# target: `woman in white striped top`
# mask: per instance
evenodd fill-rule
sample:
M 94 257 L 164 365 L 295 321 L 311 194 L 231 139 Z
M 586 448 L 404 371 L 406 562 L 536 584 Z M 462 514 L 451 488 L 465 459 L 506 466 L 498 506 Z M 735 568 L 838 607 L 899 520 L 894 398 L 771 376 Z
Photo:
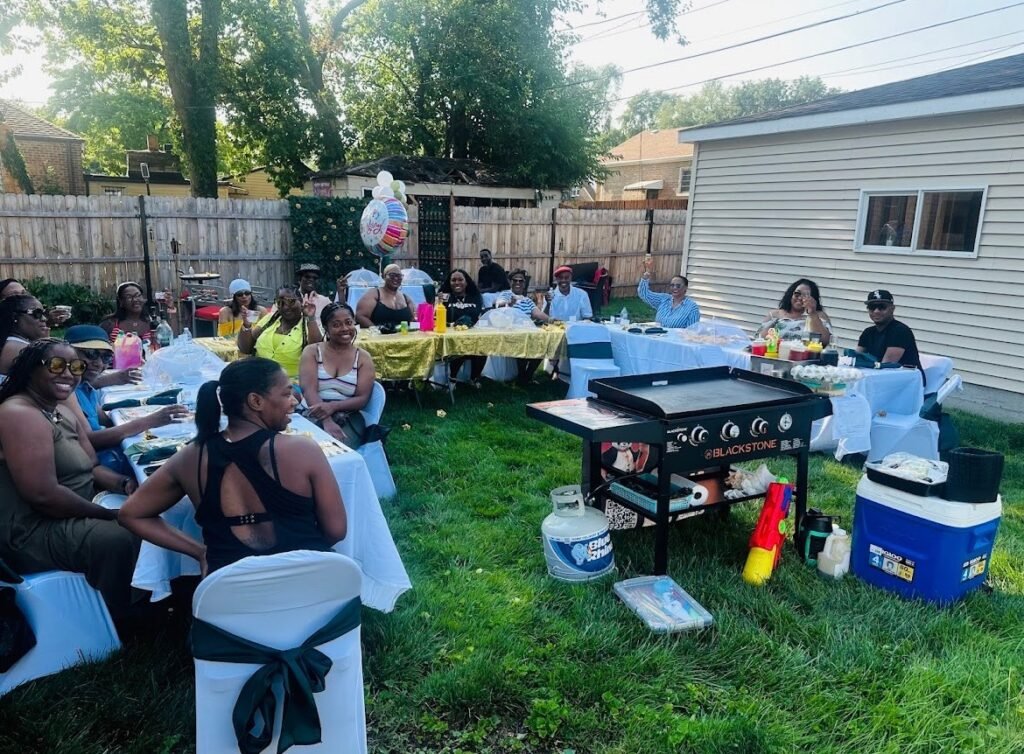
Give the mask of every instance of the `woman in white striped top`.
M 321 312 L 321 321 L 325 339 L 323 343 L 311 344 L 304 349 L 300 362 L 300 383 L 304 397 L 309 407 L 305 415 L 334 437 L 350 447 L 359 447 L 367 424 L 360 411 L 366 406 L 372 393 L 375 375 L 374 363 L 370 354 L 355 345 L 357 327 L 354 311 L 345 303 L 331 303 Z

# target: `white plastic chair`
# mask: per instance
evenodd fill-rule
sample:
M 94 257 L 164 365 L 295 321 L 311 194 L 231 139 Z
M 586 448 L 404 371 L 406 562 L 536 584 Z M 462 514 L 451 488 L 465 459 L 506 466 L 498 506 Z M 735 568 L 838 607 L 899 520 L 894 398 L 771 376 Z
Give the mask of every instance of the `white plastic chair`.
M 23 582 L 13 585 L 16 591 L 16 603 L 25 616 L 36 637 L 37 644 L 5 673 L 0 673 L 0 697 L 22 683 L 52 674 L 85 661 L 102 659 L 120 648 L 119 638 L 106 606 L 99 592 L 89 585 L 83 574 L 65 571 L 48 571 L 24 576 Z
M 378 498 L 383 500 L 394 496 L 397 490 L 382 441 L 378 440 L 360 446 L 357 451 L 365 460 Z M 382 384 L 375 381 L 370 400 L 362 411 L 368 427 L 379 423 L 384 409 L 386 399 L 386 392 Z
M 358 565 L 346 556 L 329 552 L 297 551 L 273 555 L 248 557 L 215 572 L 201 582 L 193 597 L 193 616 L 239 637 L 279 650 L 297 647 L 335 615 L 344 603 L 360 595 L 362 575 Z M 326 677 L 326 690 L 314 695 L 320 720 L 322 743 L 295 748 L 304 752 L 349 752 L 363 754 L 367 752 L 360 631 L 359 627 L 318 647 L 334 663 Z M 197 754 L 237 754 L 239 749 L 232 723 L 233 708 L 244 684 L 260 666 L 253 664 L 195 660 Z M 275 690 L 278 700 L 273 739 L 266 751 L 276 752 L 283 710 L 279 688 Z
M 588 391 L 588 384 L 591 379 L 620 376 L 621 370 L 613 361 L 609 330 L 605 326 L 594 323 L 573 323 L 568 326 L 566 333 L 567 352 L 570 365 L 569 390 L 566 398 L 578 398 L 594 395 Z

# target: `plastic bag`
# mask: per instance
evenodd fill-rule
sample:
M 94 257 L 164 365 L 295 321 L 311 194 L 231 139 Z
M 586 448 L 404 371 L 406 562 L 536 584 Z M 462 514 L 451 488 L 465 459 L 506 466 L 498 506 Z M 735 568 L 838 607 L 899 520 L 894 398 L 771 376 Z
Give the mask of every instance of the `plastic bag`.
M 744 347 L 750 343 L 750 336 L 739 326 L 713 320 L 710 322 L 700 321 L 678 332 L 680 337 L 685 341 L 706 343 L 734 347 Z
M 197 384 L 217 378 L 226 364 L 209 350 L 189 339 L 179 338 L 172 345 L 158 350 L 151 355 L 142 370 L 144 379 L 148 383 L 153 385 L 174 384 Z

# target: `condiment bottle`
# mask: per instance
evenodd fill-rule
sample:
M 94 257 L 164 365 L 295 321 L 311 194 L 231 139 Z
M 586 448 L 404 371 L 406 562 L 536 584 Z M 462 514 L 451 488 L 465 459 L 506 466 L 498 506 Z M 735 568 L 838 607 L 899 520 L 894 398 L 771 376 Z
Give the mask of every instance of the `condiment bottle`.
M 439 297 L 434 309 L 434 331 L 440 333 L 446 332 L 447 322 L 447 309 L 442 301 Z

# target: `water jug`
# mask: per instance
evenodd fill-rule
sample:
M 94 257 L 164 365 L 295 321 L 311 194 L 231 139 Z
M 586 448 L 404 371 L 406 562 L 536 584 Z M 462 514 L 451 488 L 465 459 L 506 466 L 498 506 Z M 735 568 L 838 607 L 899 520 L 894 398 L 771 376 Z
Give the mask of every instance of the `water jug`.
M 432 305 L 428 303 L 420 303 L 417 308 L 417 319 L 419 324 L 419 328 L 421 332 L 433 331 L 434 327 L 434 309 Z
M 173 330 L 165 320 L 161 319 L 160 322 L 155 331 L 155 335 L 157 343 L 160 348 L 166 347 L 172 344 L 174 339 L 173 334 Z
M 817 565 L 819 573 L 827 578 L 840 579 L 849 571 L 851 552 L 851 541 L 849 536 L 843 528 L 835 527 L 825 542 L 825 547 L 819 555 Z
M 579 484 L 553 489 L 551 495 L 553 511 L 542 522 L 542 537 L 549 576 L 563 581 L 580 582 L 600 578 L 614 569 L 614 559 L 607 521 L 603 512 L 584 504 L 584 498 Z
M 118 370 L 133 368 L 141 366 L 143 362 L 143 352 L 142 341 L 136 332 L 119 335 L 114 346 L 114 368 Z

